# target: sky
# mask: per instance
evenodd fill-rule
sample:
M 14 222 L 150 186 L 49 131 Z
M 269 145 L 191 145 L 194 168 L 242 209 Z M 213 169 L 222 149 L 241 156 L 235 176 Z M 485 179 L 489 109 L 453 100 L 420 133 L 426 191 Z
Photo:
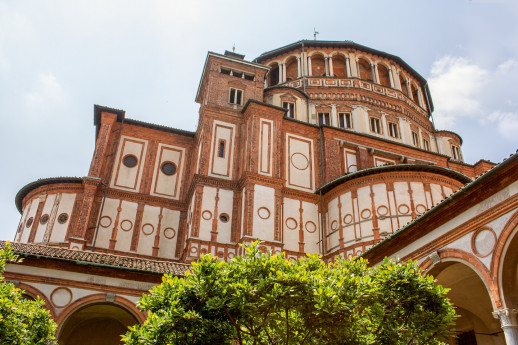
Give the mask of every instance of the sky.
M 454 131 L 464 139 L 462 149 L 466 162 L 471 164 L 483 159 L 500 162 L 518 149 L 518 87 L 513 83 L 518 83 L 518 0 L 408 0 L 268 1 L 215 1 L 174 1 L 90 0 L 62 1 L 0 0 L 0 148 L 2 155 L 0 170 L 0 210 L 3 221 L 0 227 L 0 239 L 13 239 L 20 217 L 14 203 L 15 194 L 25 185 L 40 178 L 63 176 L 86 176 L 94 149 L 93 104 L 125 110 L 128 118 L 195 131 L 199 107 L 194 101 L 207 51 L 222 53 L 234 46 L 251 61 L 262 53 L 302 39 L 312 39 L 315 27 L 320 40 L 348 40 L 399 56 L 428 80 L 435 108 L 433 115 L 436 128 Z

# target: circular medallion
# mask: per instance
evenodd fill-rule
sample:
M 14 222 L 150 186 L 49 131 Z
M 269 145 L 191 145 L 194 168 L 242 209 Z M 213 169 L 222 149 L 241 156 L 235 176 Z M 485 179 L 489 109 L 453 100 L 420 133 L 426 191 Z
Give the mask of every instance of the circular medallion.
M 382 205 L 377 208 L 377 212 L 379 216 L 384 216 L 388 214 L 388 208 L 386 206 Z
M 58 223 L 61 224 L 65 224 L 68 220 L 69 217 L 67 213 L 61 213 L 58 217 Z
M 353 220 L 353 216 L 350 214 L 346 214 L 343 218 L 344 223 L 346 224 L 350 224 Z
M 311 221 L 307 221 L 305 225 L 306 230 L 310 233 L 314 233 L 315 232 L 317 228 L 315 223 Z
M 260 207 L 257 211 L 258 216 L 262 219 L 268 219 L 270 216 L 270 212 L 268 208 L 264 207 Z
M 152 224 L 148 223 L 147 223 L 142 226 L 142 233 L 144 233 L 146 235 L 151 235 L 154 231 L 154 226 Z
M 285 222 L 286 226 L 288 229 L 292 230 L 296 229 L 298 224 L 296 220 L 295 219 L 290 217 L 291 218 L 287 218 Z
M 207 210 L 204 210 L 202 213 L 202 218 L 206 220 L 210 220 L 212 218 L 212 214 L 211 211 Z
M 171 162 L 166 162 L 162 164 L 161 169 L 162 173 L 163 173 L 166 175 L 170 176 L 175 174 L 177 170 L 177 168 L 175 164 Z
M 163 233 L 164 233 L 164 237 L 168 238 L 166 239 L 171 239 L 175 237 L 176 235 L 176 231 L 172 228 L 169 227 L 165 229 Z
M 127 155 L 123 158 L 123 163 L 126 167 L 131 168 L 136 166 L 138 162 L 137 157 L 131 154 Z
M 426 211 L 426 207 L 422 204 L 418 204 L 415 209 L 418 214 L 421 214 L 425 212 Z
M 307 157 L 301 153 L 293 153 L 291 157 L 291 162 L 294 167 L 299 170 L 305 170 L 307 169 L 309 165 L 309 161 Z
M 112 221 L 111 217 L 107 216 L 102 216 L 100 220 L 100 225 L 105 228 L 109 227 L 112 223 Z
M 72 292 L 67 288 L 61 287 L 54 289 L 51 295 L 51 300 L 54 305 L 59 308 L 65 307 L 67 305 L 71 302 L 72 298 Z
M 235 255 L 233 252 L 228 252 L 227 257 L 229 259 L 231 259 L 236 256 Z
M 471 240 L 472 251 L 479 257 L 483 258 L 489 256 L 494 250 L 495 245 L 497 240 L 495 232 L 491 228 L 487 227 L 482 228 L 477 230 L 473 233 Z
M 35 218 L 31 217 L 27 220 L 26 225 L 27 229 L 28 228 L 33 224 L 34 219 Z
M 398 212 L 401 214 L 407 214 L 409 211 L 409 207 L 407 205 L 403 204 L 400 204 L 398 208 Z
M 361 211 L 361 217 L 364 219 L 368 219 L 371 215 L 371 210 L 369 209 L 365 209 Z
M 123 220 L 120 224 L 121 229 L 125 231 L 130 231 L 132 229 L 133 225 L 133 223 L 129 220 Z
M 45 224 L 49 221 L 49 216 L 48 214 L 44 214 L 41 218 L 40 220 L 40 224 L 44 225 Z
M 337 230 L 338 228 L 338 221 L 334 220 L 331 223 L 331 229 L 333 230 Z
M 196 247 L 191 247 L 190 249 L 190 253 L 193 254 L 197 254 L 198 252 L 198 248 Z

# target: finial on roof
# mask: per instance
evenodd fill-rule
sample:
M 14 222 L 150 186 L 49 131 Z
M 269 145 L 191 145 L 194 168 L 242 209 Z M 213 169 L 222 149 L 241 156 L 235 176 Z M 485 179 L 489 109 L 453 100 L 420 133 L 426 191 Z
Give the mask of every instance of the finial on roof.
M 314 29 L 314 40 L 316 40 L 317 33 L 318 34 L 320 33 L 318 32 L 317 32 L 315 26 Z
M 234 54 L 235 52 L 235 42 L 233 45 L 233 49 L 232 47 Z

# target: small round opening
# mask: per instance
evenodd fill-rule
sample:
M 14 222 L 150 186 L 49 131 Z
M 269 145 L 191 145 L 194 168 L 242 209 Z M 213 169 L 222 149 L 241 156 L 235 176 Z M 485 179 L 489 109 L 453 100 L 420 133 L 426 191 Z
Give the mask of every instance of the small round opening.
M 42 225 L 47 223 L 49 219 L 49 215 L 47 214 L 46 214 L 42 216 L 40 220 L 40 224 L 42 224 Z
M 221 221 L 226 223 L 227 221 L 228 223 L 229 218 L 228 214 L 220 214 L 219 218 L 220 220 Z
M 63 224 L 67 222 L 68 218 L 68 214 L 64 213 L 63 213 L 58 216 L 58 223 Z
M 123 164 L 127 167 L 131 168 L 136 166 L 138 161 L 136 157 L 133 155 L 126 155 L 123 159 Z
M 176 172 L 177 168 L 175 164 L 171 162 L 166 162 L 162 164 L 161 169 L 162 173 L 163 173 L 166 175 L 174 175 Z

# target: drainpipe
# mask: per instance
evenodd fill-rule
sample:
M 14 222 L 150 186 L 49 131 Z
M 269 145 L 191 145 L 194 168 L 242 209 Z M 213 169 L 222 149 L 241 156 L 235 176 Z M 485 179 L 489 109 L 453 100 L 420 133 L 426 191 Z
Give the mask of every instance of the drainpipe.
M 306 81 L 305 62 L 306 59 L 305 54 L 304 43 L 302 40 L 302 67 L 303 85 L 303 89 L 305 95 L 306 93 Z M 311 122 L 310 121 L 309 110 L 309 97 L 308 97 L 306 102 L 307 108 L 307 123 Z
M 105 188 L 104 194 L 99 212 L 98 218 L 94 235 L 91 251 L 95 251 L 96 240 L 97 238 L 101 218 L 105 203 L 105 200 L 107 196 L 109 183 L 110 180 L 112 175 L 113 169 L 115 162 L 116 154 L 119 144 L 123 127 L 125 116 L 121 119 L 121 123 L 117 140 L 117 144 L 115 146 L 115 151 L 113 154 L 113 158 L 112 163 L 108 176 L 108 181 L 104 183 L 103 184 Z

